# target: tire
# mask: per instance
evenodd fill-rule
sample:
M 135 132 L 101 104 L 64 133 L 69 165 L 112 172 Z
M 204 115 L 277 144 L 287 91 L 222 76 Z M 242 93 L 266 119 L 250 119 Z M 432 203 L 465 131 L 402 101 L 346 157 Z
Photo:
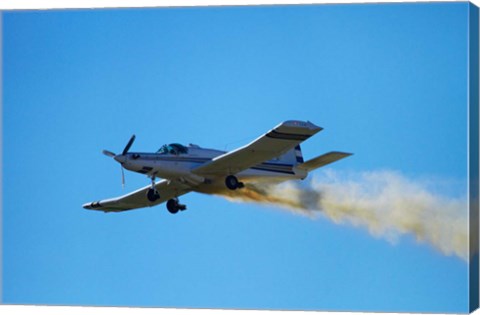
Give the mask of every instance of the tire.
M 226 177 L 225 182 L 226 187 L 231 190 L 236 190 L 238 187 L 238 180 L 235 176 L 231 175 L 230 175 Z
M 155 190 L 150 188 L 147 192 L 147 198 L 150 202 L 154 202 L 160 198 L 160 197 L 159 193 Z
M 174 199 L 169 199 L 167 203 L 167 209 L 171 214 L 175 214 L 179 211 L 178 202 Z

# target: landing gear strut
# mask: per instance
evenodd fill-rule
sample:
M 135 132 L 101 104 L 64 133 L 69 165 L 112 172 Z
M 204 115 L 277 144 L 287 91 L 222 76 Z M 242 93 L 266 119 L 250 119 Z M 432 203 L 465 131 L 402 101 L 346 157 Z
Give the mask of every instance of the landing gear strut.
M 180 204 L 178 198 L 174 198 L 167 201 L 167 209 L 170 213 L 175 214 L 180 210 L 181 211 L 187 210 L 186 209 L 186 205 Z
M 235 176 L 231 175 L 230 175 L 226 177 L 225 182 L 225 184 L 229 190 L 235 190 L 239 188 L 243 188 L 244 186 L 244 184 L 243 183 L 238 181 L 238 180 Z
M 155 175 L 152 175 L 151 178 L 151 188 L 148 189 L 147 194 L 147 198 L 150 202 L 154 202 L 159 199 L 160 199 L 160 195 L 158 191 L 156 190 L 155 185 Z

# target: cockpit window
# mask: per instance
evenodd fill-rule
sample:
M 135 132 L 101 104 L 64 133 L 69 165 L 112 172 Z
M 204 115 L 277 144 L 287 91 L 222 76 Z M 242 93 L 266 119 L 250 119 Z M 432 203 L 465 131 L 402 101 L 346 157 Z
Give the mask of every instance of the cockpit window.
M 173 144 L 163 145 L 157 152 L 157 153 L 162 154 L 172 154 L 177 155 L 182 154 L 186 154 L 188 153 L 188 149 L 184 146 L 180 144 L 176 143 L 171 143 Z

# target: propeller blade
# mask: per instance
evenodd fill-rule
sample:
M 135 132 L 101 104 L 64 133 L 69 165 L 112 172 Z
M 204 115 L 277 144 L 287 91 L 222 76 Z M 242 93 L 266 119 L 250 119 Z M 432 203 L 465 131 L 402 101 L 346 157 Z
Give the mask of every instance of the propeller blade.
M 107 156 L 112 157 L 114 157 L 116 154 L 112 152 L 107 150 L 103 150 L 102 153 Z
M 135 135 L 132 135 L 132 136 L 124 149 L 122 153 L 122 155 L 125 155 L 128 151 L 132 145 L 135 139 Z
M 125 181 L 124 170 L 123 166 L 121 166 L 122 180 L 122 189 L 124 189 L 125 185 Z

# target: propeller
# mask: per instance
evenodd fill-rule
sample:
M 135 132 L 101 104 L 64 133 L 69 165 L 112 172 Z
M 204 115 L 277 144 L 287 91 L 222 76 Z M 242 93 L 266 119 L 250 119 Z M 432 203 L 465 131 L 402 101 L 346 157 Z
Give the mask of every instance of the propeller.
M 126 155 L 124 154 L 128 153 L 128 151 L 132 145 L 135 139 L 135 135 L 132 135 L 132 136 L 124 149 L 122 153 L 122 155 Z
M 132 145 L 135 139 L 135 135 L 132 135 L 132 136 L 123 150 L 121 155 L 118 155 L 113 152 L 107 150 L 103 150 L 102 153 L 107 156 L 109 157 L 113 157 L 115 160 L 119 162 L 121 166 L 122 180 L 122 187 L 123 189 L 125 185 L 125 181 L 124 170 L 123 164 L 125 160 L 125 156 L 128 152 Z
M 107 150 L 103 150 L 102 153 L 107 156 L 110 157 L 114 157 L 116 154 L 112 152 Z

